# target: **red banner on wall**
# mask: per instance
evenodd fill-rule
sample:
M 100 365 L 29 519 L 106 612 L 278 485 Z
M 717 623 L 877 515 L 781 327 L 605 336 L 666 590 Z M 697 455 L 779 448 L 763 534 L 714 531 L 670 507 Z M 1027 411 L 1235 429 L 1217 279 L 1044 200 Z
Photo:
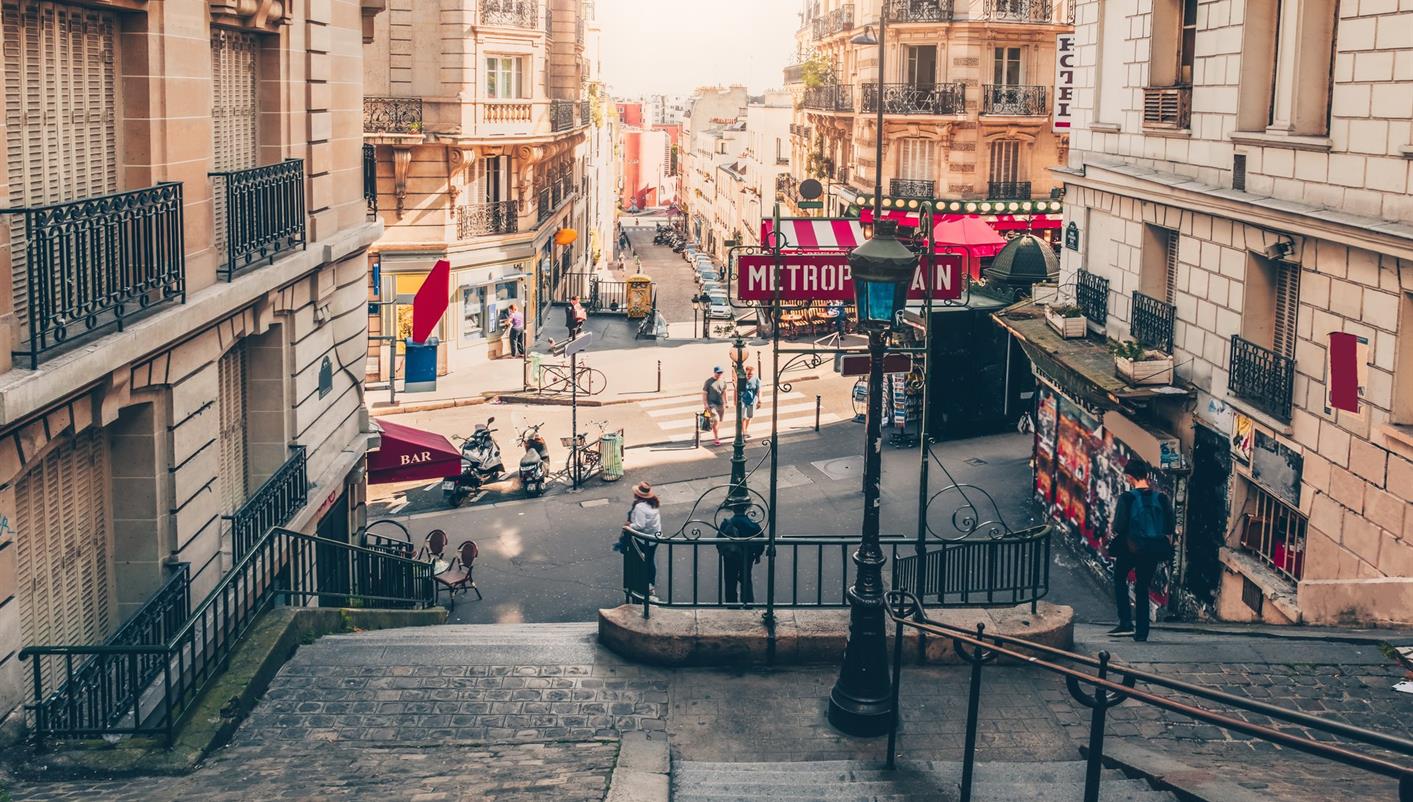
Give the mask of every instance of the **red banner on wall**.
M 782 253 L 780 271 L 780 298 L 784 301 L 854 301 L 854 291 L 847 253 L 815 254 Z M 769 301 L 775 297 L 774 277 L 775 272 L 774 255 L 762 254 L 739 257 L 737 276 L 738 299 L 745 301 Z M 931 284 L 933 300 L 956 300 L 961 298 L 964 285 L 962 259 L 958 254 L 934 256 Z M 918 265 L 909 293 L 909 299 L 925 299 L 928 284 L 923 265 Z

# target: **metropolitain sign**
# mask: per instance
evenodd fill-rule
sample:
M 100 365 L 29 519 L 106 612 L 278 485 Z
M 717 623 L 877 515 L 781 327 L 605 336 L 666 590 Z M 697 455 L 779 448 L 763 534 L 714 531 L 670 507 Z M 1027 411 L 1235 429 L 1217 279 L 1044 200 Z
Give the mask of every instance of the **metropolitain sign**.
M 847 253 L 815 254 L 789 254 L 781 254 L 780 277 L 780 300 L 785 301 L 854 301 L 854 290 Z M 773 255 L 768 254 L 739 256 L 737 268 L 737 295 L 741 301 L 772 301 L 776 295 L 772 279 L 776 271 Z M 934 300 L 959 300 L 962 296 L 964 285 L 962 257 L 956 253 L 933 256 L 932 296 Z M 928 283 L 924 272 L 925 265 L 920 264 L 914 274 L 908 297 L 914 300 L 925 299 Z

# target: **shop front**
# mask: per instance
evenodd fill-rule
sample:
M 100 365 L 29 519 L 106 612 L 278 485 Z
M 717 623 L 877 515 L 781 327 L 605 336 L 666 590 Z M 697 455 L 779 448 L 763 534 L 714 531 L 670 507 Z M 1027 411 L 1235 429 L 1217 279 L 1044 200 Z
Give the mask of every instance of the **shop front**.
M 510 356 L 510 309 L 512 305 L 523 312 L 527 307 L 529 274 L 527 265 L 516 263 L 453 272 L 452 285 L 451 313 L 447 316 L 449 348 L 449 363 L 451 371 Z

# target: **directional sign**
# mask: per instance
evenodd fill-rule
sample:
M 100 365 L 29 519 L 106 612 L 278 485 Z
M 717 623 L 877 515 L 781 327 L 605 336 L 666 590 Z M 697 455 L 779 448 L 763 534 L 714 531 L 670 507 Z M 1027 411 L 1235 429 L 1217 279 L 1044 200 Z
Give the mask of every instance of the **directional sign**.
M 569 356 L 585 351 L 593 338 L 592 332 L 584 332 L 577 337 L 565 343 L 564 348 L 564 355 Z
M 870 357 L 866 354 L 843 354 L 838 357 L 836 365 L 839 373 L 843 376 L 863 376 L 868 375 L 870 366 Z M 887 354 L 884 358 L 883 373 L 905 373 L 910 371 L 912 366 L 911 357 L 907 354 Z
M 847 252 L 806 254 L 782 253 L 779 274 L 781 301 L 853 301 L 854 292 Z M 947 254 L 932 256 L 934 274 L 928 283 L 921 264 L 916 271 L 909 292 L 909 299 L 924 299 L 929 282 L 936 300 L 958 300 L 962 295 L 964 282 L 961 255 Z M 770 254 L 742 255 L 737 264 L 738 299 L 745 301 L 769 301 L 775 297 L 774 277 L 775 273 L 774 256 Z

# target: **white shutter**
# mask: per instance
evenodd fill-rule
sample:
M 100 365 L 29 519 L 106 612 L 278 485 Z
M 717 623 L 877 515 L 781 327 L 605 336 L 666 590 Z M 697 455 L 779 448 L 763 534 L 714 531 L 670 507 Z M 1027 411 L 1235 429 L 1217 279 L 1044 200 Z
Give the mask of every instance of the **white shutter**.
M 248 169 L 258 165 L 258 90 L 256 65 L 259 45 L 256 35 L 223 29 L 213 29 L 211 42 L 212 80 L 213 171 L 222 171 Z M 224 258 L 226 221 L 224 181 L 213 182 L 213 243 L 219 260 Z
M 245 342 L 243 339 L 225 353 L 218 362 L 218 406 L 220 474 L 218 478 L 221 488 L 221 500 L 227 513 L 233 512 L 247 499 L 248 485 L 246 450 L 246 363 Z
M 1011 183 L 1019 181 L 1020 170 L 1019 165 L 1020 142 L 1016 140 L 998 140 L 992 142 L 990 148 L 990 182 Z
M 0 9 L 4 64 L 6 154 L 11 205 L 18 207 L 40 205 L 114 193 L 118 190 L 117 98 L 115 76 L 117 22 L 114 14 L 43 2 L 31 2 L 21 6 L 6 4 Z M 27 318 L 26 246 L 23 215 L 7 215 L 11 238 L 14 309 L 22 324 Z
M 102 429 L 94 428 L 59 444 L 19 479 L 15 489 L 17 563 L 22 641 L 26 644 L 49 645 L 97 643 L 108 635 L 110 620 L 109 555 L 107 523 L 106 443 Z
M 917 138 L 908 138 L 901 141 L 900 156 L 900 178 L 912 180 L 933 180 L 934 176 L 933 163 L 933 141 Z

